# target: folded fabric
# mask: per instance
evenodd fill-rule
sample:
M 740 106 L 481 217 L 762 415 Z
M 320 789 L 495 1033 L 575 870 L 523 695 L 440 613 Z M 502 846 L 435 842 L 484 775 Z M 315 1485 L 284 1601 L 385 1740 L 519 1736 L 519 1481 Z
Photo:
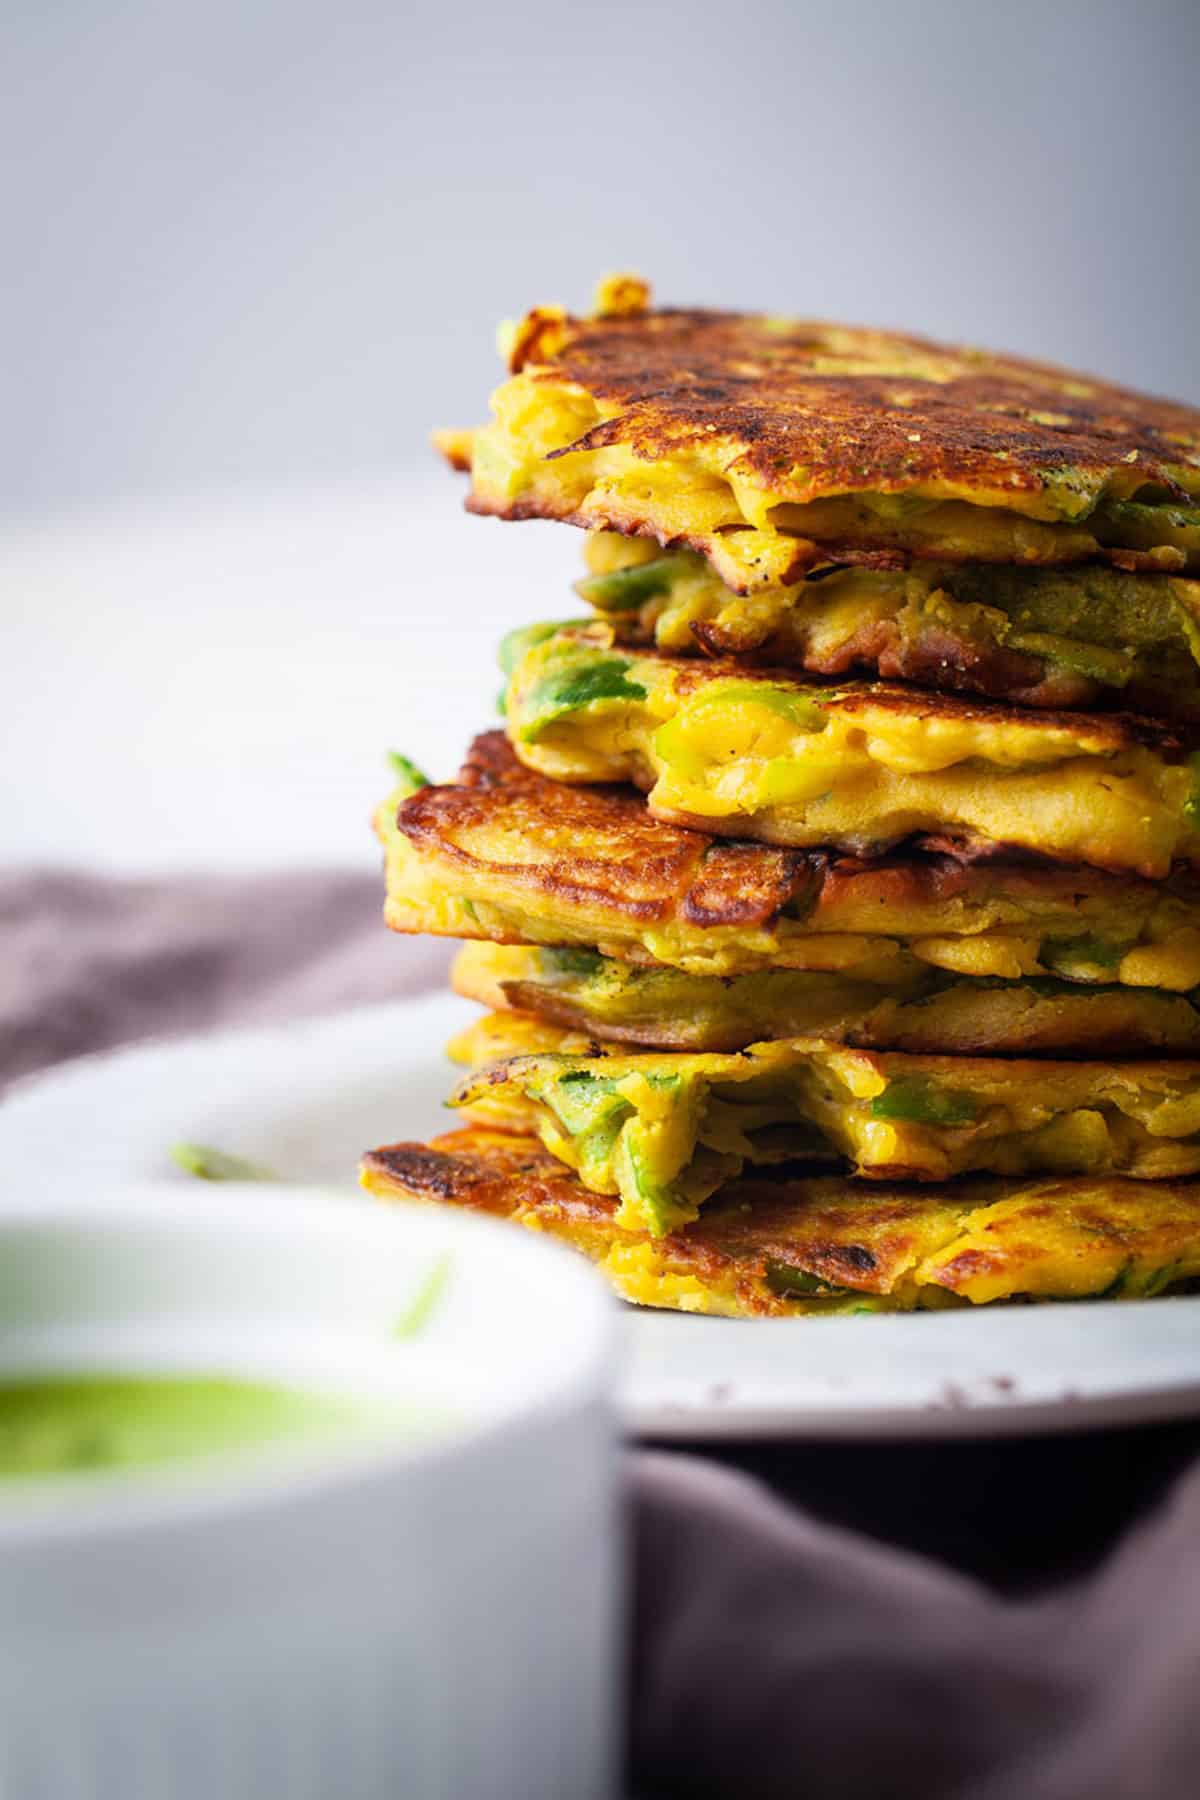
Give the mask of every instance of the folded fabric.
M 168 1035 L 223 1024 L 265 1023 L 443 987 L 449 951 L 423 942 L 399 953 L 380 934 L 378 884 L 371 875 L 343 872 L 153 879 L 107 879 L 69 870 L 0 872 L 0 1085 L 54 1062 L 148 1036 Z
M 1200 1664 L 1200 1469 L 1184 1477 L 1166 1507 L 1131 1535 L 1095 1577 L 1047 1597 L 1015 1604 L 933 1563 L 813 1521 L 778 1501 L 758 1482 L 691 1457 L 646 1452 L 633 1458 L 636 1608 L 631 1686 L 631 1764 L 639 1794 L 768 1800 L 887 1800 L 896 1795 L 938 1800 L 1176 1800 L 1195 1792 L 1200 1738 L 1193 1693 Z

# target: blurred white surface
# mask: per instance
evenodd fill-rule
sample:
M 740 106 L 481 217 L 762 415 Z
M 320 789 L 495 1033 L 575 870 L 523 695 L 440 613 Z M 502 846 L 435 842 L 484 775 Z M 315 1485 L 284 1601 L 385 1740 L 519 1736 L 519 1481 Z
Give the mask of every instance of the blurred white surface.
M 0 546 L 0 584 L 6 616 L 0 699 L 6 779 L 0 784 L 0 855 L 6 863 L 67 862 L 124 871 L 378 862 L 368 816 L 390 783 L 385 751 L 401 748 L 437 779 L 451 775 L 473 731 L 496 722 L 497 640 L 512 624 L 584 611 L 568 588 L 580 570 L 580 533 L 470 519 L 461 512 L 462 479 L 424 468 L 387 482 L 282 492 L 228 502 L 131 507 L 10 529 Z

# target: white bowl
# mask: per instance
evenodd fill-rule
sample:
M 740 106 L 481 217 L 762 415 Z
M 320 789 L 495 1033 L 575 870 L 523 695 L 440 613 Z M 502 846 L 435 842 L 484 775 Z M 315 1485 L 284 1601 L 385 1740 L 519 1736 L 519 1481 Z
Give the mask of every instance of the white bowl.
M 431 1440 L 347 1435 L 290 1452 L 139 1476 L 0 1483 L 0 1790 L 7 1800 L 250 1800 L 597 1800 L 613 1791 L 620 1568 L 609 1391 L 615 1338 L 609 1299 L 589 1270 L 566 1253 L 490 1221 L 366 1205 L 309 1191 L 252 1186 L 187 1193 L 165 1186 L 79 1200 L 7 1199 L 0 1217 L 0 1380 L 25 1372 L 206 1372 L 428 1401 L 457 1421 Z M 420 1330 L 396 1334 L 436 1267 L 445 1279 Z

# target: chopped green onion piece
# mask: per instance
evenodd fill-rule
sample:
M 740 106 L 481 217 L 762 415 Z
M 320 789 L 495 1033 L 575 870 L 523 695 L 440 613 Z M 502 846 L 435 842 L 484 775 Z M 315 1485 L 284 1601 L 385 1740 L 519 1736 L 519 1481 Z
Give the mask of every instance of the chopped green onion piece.
M 614 657 L 599 657 L 592 660 L 580 660 L 543 678 L 532 691 L 528 701 L 529 719 L 520 734 L 523 741 L 534 742 L 555 720 L 595 702 L 646 699 L 646 688 L 630 679 L 628 672 L 633 666 L 629 659 Z
M 829 721 L 825 708 L 807 694 L 794 692 L 786 688 L 761 681 L 731 679 L 714 686 L 706 696 L 701 689 L 701 697 L 708 705 L 715 701 L 722 706 L 735 705 L 758 706 L 810 734 L 820 733 L 827 728 Z M 829 698 L 837 699 L 837 693 L 831 689 Z
M 279 1179 L 273 1172 L 244 1158 L 207 1146 L 181 1141 L 170 1147 L 169 1154 L 174 1163 L 186 1173 L 206 1181 L 273 1181 Z
M 507 678 L 511 678 L 517 668 L 531 649 L 577 621 L 541 622 L 511 630 L 502 639 L 499 647 L 498 658 L 501 670 Z
M 590 977 L 599 973 L 605 967 L 605 959 L 599 951 L 582 947 L 562 946 L 539 949 L 538 956 L 542 970 L 549 976 L 563 976 Z
M 1050 968 L 1097 967 L 1111 970 L 1119 964 L 1128 946 L 1090 934 L 1084 934 L 1073 938 L 1053 938 L 1043 941 L 1040 950 L 1040 960 Z
M 449 1279 L 453 1258 L 446 1252 L 432 1264 L 405 1309 L 392 1327 L 392 1337 L 410 1340 L 424 1330 L 444 1296 Z
M 425 787 L 432 785 L 430 778 L 411 760 L 398 751 L 389 751 L 388 761 L 397 779 L 397 786 L 407 797 Z
M 838 1297 L 847 1294 L 850 1290 L 828 1282 L 809 1271 L 798 1268 L 778 1258 L 768 1257 L 765 1270 L 767 1284 L 771 1291 L 781 1297 Z
M 581 579 L 575 585 L 575 593 L 599 611 L 617 612 L 633 610 L 649 599 L 669 591 L 679 567 L 678 558 L 666 557 Z
M 976 1118 L 977 1108 L 970 1095 L 952 1088 L 940 1086 L 923 1077 L 911 1077 L 892 1081 L 871 1103 L 872 1118 L 941 1126 L 952 1126 L 970 1123 Z

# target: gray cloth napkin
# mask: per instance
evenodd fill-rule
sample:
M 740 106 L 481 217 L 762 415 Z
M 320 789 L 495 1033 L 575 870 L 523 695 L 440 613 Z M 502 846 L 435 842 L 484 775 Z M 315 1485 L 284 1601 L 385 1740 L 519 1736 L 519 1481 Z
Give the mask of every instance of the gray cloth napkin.
M 0 1084 L 64 1059 L 150 1036 L 165 1036 L 222 1025 L 265 1023 L 443 987 L 453 947 L 433 940 L 398 940 L 381 926 L 380 882 L 366 875 L 278 873 L 259 877 L 200 877 L 181 880 L 108 880 L 61 871 L 0 872 Z
M 1200 1791 L 1200 1468 L 1184 1477 L 1165 1506 L 1130 1535 L 1088 1581 L 1017 1604 L 935 1563 L 815 1521 L 775 1499 L 758 1483 L 695 1458 L 643 1453 L 634 1462 L 636 1577 L 631 1766 L 645 1796 L 710 1796 L 715 1800 L 892 1800 L 1184 1800 Z
M 1200 1469 L 1185 1474 L 1164 1504 L 1122 1539 L 1091 1576 L 1030 1599 L 1013 1600 L 935 1561 L 830 1525 L 781 1500 L 763 1483 L 703 1457 L 633 1451 L 627 1465 L 634 1540 L 634 1601 L 629 1686 L 630 1780 L 641 1800 L 697 1795 L 720 1800 L 890 1800 L 1183 1800 L 1200 1789 Z M 446 980 L 447 947 L 394 940 L 380 926 L 377 882 L 341 874 L 114 882 L 73 874 L 44 872 L 0 876 L 0 1083 L 70 1057 L 141 1037 L 301 1015 L 438 987 Z

